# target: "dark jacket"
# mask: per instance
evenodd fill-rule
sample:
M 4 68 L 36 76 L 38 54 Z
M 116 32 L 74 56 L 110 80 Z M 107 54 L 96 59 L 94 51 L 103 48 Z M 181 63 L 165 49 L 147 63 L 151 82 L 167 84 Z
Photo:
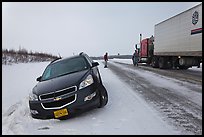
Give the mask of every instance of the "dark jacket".
M 106 53 L 104 56 L 104 60 L 107 61 L 108 61 L 108 55 Z
M 134 58 L 138 58 L 138 56 L 139 56 L 137 52 L 134 52 L 132 56 L 132 61 Z

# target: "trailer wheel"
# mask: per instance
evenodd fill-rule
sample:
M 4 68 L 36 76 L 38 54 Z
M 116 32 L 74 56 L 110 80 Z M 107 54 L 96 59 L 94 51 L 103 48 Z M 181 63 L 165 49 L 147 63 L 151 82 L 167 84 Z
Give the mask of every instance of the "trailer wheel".
M 151 66 L 154 68 L 158 68 L 159 66 L 158 62 L 158 58 L 157 57 L 153 57 L 152 59 Z
M 173 67 L 172 62 L 170 61 L 167 62 L 167 67 L 168 69 L 172 69 Z
M 159 60 L 159 67 L 160 69 L 164 69 L 168 66 L 166 66 L 166 61 L 165 57 L 160 57 Z

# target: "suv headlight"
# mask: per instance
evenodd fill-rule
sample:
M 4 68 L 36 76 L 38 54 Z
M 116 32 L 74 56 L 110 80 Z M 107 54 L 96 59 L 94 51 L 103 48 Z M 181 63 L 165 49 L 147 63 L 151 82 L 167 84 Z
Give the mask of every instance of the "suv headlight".
M 79 88 L 80 89 L 84 88 L 90 85 L 94 82 L 93 79 L 92 75 L 88 75 L 85 80 L 80 83 Z
M 32 101 L 38 101 L 38 96 L 36 94 L 30 93 L 29 96 L 29 100 Z

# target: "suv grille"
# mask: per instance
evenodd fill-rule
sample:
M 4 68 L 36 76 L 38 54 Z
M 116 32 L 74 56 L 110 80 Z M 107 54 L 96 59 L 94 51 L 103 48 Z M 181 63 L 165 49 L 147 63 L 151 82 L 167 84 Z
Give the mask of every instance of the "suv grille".
M 64 97 L 69 94 L 75 92 L 77 89 L 77 87 L 75 86 L 72 87 L 71 87 L 60 90 L 50 93 L 46 94 L 43 94 L 39 96 L 40 100 L 47 100 L 50 102 L 46 102 L 42 103 L 41 104 L 44 109 L 59 109 L 72 103 L 76 100 L 77 95 L 75 94 L 72 95 L 68 97 Z M 58 100 L 53 100 L 56 98 L 59 97 L 61 98 Z
M 73 87 L 66 88 L 61 90 L 56 91 L 51 93 L 43 94 L 39 96 L 40 98 L 40 100 L 52 99 L 53 98 L 54 100 L 54 97 L 62 96 L 68 94 L 77 90 L 75 85 L 74 87 L 73 85 Z
M 75 101 L 75 98 L 76 94 L 71 96 L 67 98 L 66 98 L 56 101 L 44 103 L 41 104 L 43 105 L 45 109 L 47 108 L 48 109 L 61 108 L 69 104 L 70 104 Z

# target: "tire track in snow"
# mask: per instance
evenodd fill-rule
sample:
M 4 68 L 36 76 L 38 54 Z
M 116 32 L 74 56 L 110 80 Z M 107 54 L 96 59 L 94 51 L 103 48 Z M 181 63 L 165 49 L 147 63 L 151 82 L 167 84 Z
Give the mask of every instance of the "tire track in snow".
M 181 95 L 171 91 L 173 89 L 164 88 L 156 86 L 152 84 L 144 78 L 139 75 L 138 74 L 133 72 L 135 69 L 139 69 L 141 70 L 141 74 L 146 72 L 144 71 L 139 68 L 136 68 L 132 66 L 130 64 L 127 70 L 127 66 L 128 65 L 120 65 L 120 68 L 117 64 L 109 62 L 109 69 L 110 69 L 115 73 L 124 81 L 130 85 L 135 91 L 139 91 L 140 95 L 146 99 L 149 103 L 155 106 L 155 108 L 163 114 L 165 120 L 167 117 L 168 121 L 169 121 L 177 127 L 182 129 L 185 132 L 189 132 L 189 134 L 194 134 L 198 135 L 202 134 L 202 107 L 201 107 L 184 96 Z

